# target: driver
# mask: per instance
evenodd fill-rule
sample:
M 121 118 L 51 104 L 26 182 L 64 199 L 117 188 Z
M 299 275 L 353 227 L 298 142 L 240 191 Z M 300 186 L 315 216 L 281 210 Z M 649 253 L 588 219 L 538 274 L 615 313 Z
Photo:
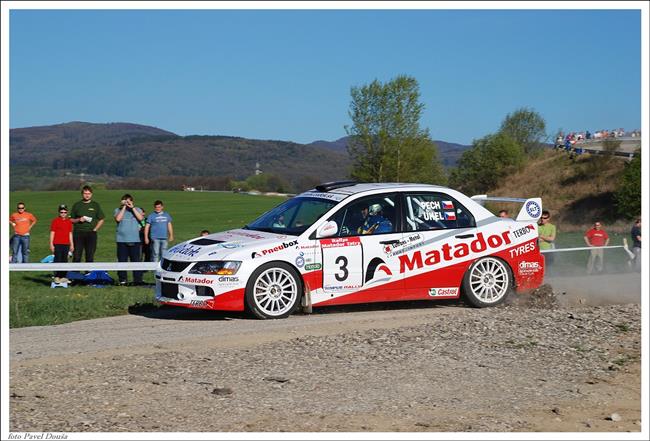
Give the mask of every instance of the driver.
M 285 220 L 284 215 L 280 214 L 276 219 L 274 223 L 273 221 L 272 227 L 275 228 L 286 228 L 286 226 L 284 220 Z
M 382 215 L 383 208 L 380 203 L 370 205 L 369 207 L 363 207 L 361 211 L 363 219 L 363 224 L 357 229 L 358 234 L 366 235 L 367 234 L 383 233 L 392 232 L 392 223 Z

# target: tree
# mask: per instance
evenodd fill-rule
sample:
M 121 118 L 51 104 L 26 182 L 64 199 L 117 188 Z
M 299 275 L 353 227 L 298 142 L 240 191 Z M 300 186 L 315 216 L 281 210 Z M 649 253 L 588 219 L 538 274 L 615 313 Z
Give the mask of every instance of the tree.
M 425 105 L 419 102 L 419 85 L 413 77 L 399 76 L 384 85 L 376 79 L 370 84 L 359 87 L 352 87 L 349 114 L 353 125 L 345 127 L 347 134 L 351 136 L 348 146 L 348 151 L 353 163 L 351 176 L 359 180 L 371 182 L 390 181 L 415 181 L 433 183 L 443 183 L 446 179 L 438 159 L 437 148 L 430 138 L 428 130 L 420 128 L 420 118 Z
M 619 214 L 628 219 L 637 216 L 641 213 L 641 153 L 639 148 L 636 153 L 635 157 L 627 164 L 621 178 L 621 183 L 615 195 L 616 206 Z
M 458 166 L 452 171 L 451 178 L 453 186 L 467 193 L 485 193 L 497 187 L 502 179 L 519 169 L 525 161 L 525 155 L 521 146 L 507 134 L 499 132 L 493 135 L 488 135 L 473 142 L 472 148 L 464 152 L 458 162 Z
M 546 122 L 539 113 L 530 108 L 523 107 L 506 116 L 501 125 L 499 132 L 507 135 L 522 147 L 525 153 L 529 154 L 533 153 L 542 146 L 542 142 L 546 137 Z

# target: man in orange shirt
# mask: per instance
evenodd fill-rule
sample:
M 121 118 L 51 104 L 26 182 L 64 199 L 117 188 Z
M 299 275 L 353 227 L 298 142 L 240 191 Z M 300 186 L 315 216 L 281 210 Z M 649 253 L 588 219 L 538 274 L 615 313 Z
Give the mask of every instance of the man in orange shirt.
M 17 212 L 12 213 L 10 217 L 10 223 L 14 229 L 14 235 L 11 240 L 12 256 L 11 263 L 27 263 L 29 260 L 29 255 L 30 231 L 36 223 L 37 219 L 30 213 L 26 211 L 24 202 L 19 202 L 17 205 Z
M 602 229 L 602 225 L 600 221 L 596 221 L 593 228 L 589 230 L 585 233 L 584 239 L 587 245 L 591 247 L 596 247 L 607 246 L 609 242 L 609 237 L 606 231 Z M 587 266 L 587 273 L 592 275 L 595 265 L 596 273 L 602 273 L 604 265 L 604 249 L 600 248 L 590 250 L 590 254 Z

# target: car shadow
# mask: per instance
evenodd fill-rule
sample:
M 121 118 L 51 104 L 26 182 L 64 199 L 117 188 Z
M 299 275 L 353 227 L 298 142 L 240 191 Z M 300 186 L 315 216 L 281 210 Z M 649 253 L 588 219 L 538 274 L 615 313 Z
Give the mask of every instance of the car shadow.
M 456 299 L 449 299 L 445 300 L 438 300 L 434 301 L 428 300 L 419 300 L 369 303 L 346 305 L 340 305 L 317 307 L 313 307 L 313 315 L 325 314 L 344 313 L 369 312 L 376 311 L 419 309 L 433 309 L 443 307 L 466 307 L 462 300 Z M 299 314 L 306 315 L 305 313 L 299 312 Z
M 259 320 L 247 312 L 206 310 L 164 305 L 157 305 L 153 303 L 137 303 L 128 307 L 128 314 L 154 319 L 165 320 L 200 321 L 223 321 L 236 319 Z M 385 302 L 345 305 L 326 306 L 313 308 L 311 315 L 341 314 L 377 311 L 419 309 L 449 307 L 468 307 L 460 299 L 434 301 L 424 300 Z M 299 309 L 293 315 L 309 315 Z
M 222 311 L 207 310 L 187 308 L 167 305 L 157 305 L 153 303 L 145 303 L 143 304 L 137 303 L 128 307 L 128 314 L 154 319 L 169 320 L 198 321 L 214 321 L 238 319 L 253 319 L 244 312 Z

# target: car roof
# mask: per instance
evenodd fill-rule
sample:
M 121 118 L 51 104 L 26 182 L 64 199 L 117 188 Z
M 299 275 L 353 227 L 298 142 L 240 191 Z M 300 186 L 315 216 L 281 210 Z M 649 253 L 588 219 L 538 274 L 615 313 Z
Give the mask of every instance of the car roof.
M 447 187 L 427 184 L 401 183 L 344 183 L 348 185 L 340 187 L 336 183 L 331 183 L 330 186 L 335 188 L 329 189 L 327 184 L 323 184 L 323 186 L 317 186 L 315 191 L 320 191 L 339 194 L 347 196 L 364 192 L 378 190 L 406 190 L 423 189 L 432 190 L 447 189 Z

